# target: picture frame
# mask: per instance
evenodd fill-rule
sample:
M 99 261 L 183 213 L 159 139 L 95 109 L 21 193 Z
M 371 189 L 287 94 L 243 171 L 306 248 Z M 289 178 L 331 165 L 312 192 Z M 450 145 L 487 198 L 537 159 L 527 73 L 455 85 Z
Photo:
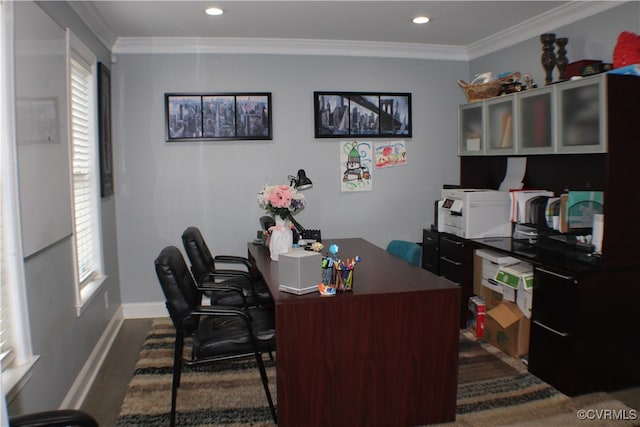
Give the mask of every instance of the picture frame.
M 271 92 L 237 93 L 228 92 L 226 93 L 165 93 L 166 142 L 202 141 L 251 140 L 272 140 L 271 99 Z
M 114 191 L 113 170 L 112 136 L 111 121 L 111 80 L 110 71 L 104 63 L 98 63 L 98 121 L 99 143 L 100 176 L 101 190 L 101 197 L 104 198 L 112 196 Z
M 412 138 L 411 101 L 411 93 L 340 92 L 316 92 L 314 94 L 314 134 L 316 138 Z

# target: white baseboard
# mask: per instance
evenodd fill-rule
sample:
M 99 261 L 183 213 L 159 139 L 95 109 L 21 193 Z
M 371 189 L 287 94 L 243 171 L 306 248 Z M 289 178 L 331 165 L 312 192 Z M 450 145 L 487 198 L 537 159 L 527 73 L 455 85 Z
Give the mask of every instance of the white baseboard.
M 113 316 L 84 365 L 60 406 L 61 409 L 71 408 L 72 409 L 80 409 L 120 329 L 125 319 L 161 318 L 169 316 L 164 302 L 157 303 L 144 303 L 124 304 L 120 306 Z
M 124 320 L 122 306 L 115 313 L 97 343 L 61 404 L 60 408 L 66 408 L 79 409 L 90 389 L 120 329 Z

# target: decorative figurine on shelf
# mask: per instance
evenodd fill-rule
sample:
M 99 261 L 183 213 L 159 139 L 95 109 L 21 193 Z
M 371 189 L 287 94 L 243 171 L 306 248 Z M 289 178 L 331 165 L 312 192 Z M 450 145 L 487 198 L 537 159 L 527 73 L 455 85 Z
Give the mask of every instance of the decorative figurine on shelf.
M 552 73 L 556 63 L 556 57 L 554 51 L 554 44 L 556 40 L 556 35 L 553 33 L 545 33 L 540 36 L 540 39 L 543 45 L 542 49 L 543 51 L 541 58 L 542 65 L 546 73 L 545 78 L 545 85 L 551 84 L 553 80 Z
M 558 70 L 559 74 L 558 75 L 558 80 L 563 81 L 567 80 L 566 74 L 566 70 L 568 63 L 568 59 L 566 55 L 567 52 L 565 48 L 568 42 L 568 38 L 557 38 L 555 42 L 558 47 L 556 63 Z
M 532 75 L 528 73 L 524 75 L 524 79 L 526 88 L 527 89 L 537 88 L 537 85 L 533 79 Z

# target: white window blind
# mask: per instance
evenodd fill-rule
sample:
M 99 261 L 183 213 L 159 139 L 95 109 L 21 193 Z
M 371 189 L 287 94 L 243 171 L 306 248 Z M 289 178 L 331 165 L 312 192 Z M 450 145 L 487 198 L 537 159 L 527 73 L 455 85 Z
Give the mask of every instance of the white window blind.
M 96 154 L 92 114 L 96 111 L 93 107 L 93 76 L 90 68 L 72 57 L 70 61 L 71 111 L 71 127 L 73 152 L 72 159 L 76 256 L 78 280 L 81 288 L 99 273 L 98 250 L 97 203 L 96 166 Z

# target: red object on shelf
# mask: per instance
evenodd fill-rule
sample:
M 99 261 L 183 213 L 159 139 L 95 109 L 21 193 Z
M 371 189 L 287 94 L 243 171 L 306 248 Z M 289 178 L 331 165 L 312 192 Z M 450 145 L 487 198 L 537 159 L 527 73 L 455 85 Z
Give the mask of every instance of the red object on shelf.
M 619 34 L 616 46 L 614 47 L 613 60 L 613 68 L 620 68 L 629 65 L 640 63 L 640 35 L 626 31 L 624 31 Z
M 566 74 L 566 78 L 569 79 L 575 76 L 582 76 L 583 74 L 584 67 L 596 65 L 603 63 L 599 60 L 583 59 L 578 61 L 573 62 L 567 65 Z

